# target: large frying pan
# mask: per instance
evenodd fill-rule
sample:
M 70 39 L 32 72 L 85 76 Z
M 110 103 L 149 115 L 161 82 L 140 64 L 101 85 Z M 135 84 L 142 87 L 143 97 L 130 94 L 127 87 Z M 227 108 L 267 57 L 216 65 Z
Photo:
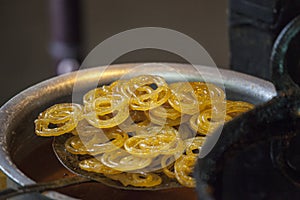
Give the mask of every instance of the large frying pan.
M 35 183 L 36 178 L 28 168 L 24 168 L 20 161 L 28 157 L 38 148 L 46 143 L 49 143 L 50 138 L 40 138 L 34 134 L 34 120 L 42 110 L 56 103 L 65 102 L 71 102 L 74 83 L 76 81 L 77 92 L 83 94 L 95 86 L 95 80 L 99 80 L 99 84 L 106 84 L 118 79 L 138 65 L 143 65 L 144 63 L 137 64 L 126 64 L 112 65 L 104 71 L 105 67 L 97 67 L 84 70 L 53 78 L 33 86 L 15 96 L 0 109 L 0 168 L 7 176 L 11 181 L 14 186 L 22 186 Z M 164 77 L 169 81 L 175 81 L 179 79 L 178 73 L 188 80 L 202 80 L 202 77 L 194 73 L 195 68 L 200 71 L 210 82 L 218 84 L 224 83 L 226 91 L 227 98 L 247 101 L 257 105 L 267 101 L 277 94 L 272 83 L 247 75 L 227 70 L 219 70 L 222 76 L 222 81 L 217 75 L 212 67 L 197 66 L 191 67 L 191 65 L 183 64 L 161 63 L 147 63 L 143 73 L 160 75 Z M 165 70 L 164 65 L 170 66 L 172 70 Z M 34 162 L 32 162 L 32 171 L 40 166 L 34 166 Z M 47 155 L 43 155 L 43 159 L 47 159 Z

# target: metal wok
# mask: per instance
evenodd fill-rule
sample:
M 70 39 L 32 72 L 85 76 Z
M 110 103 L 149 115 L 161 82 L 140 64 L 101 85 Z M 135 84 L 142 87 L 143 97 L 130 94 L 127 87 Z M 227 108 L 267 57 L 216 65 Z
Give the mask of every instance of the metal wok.
M 36 181 L 53 179 L 57 174 L 54 168 L 49 169 L 51 159 L 46 159 L 52 153 L 48 151 L 43 155 L 39 155 L 33 156 L 37 149 L 46 144 L 50 144 L 51 138 L 43 138 L 39 137 L 34 134 L 34 120 L 42 110 L 56 103 L 67 102 L 71 102 L 74 96 L 73 91 L 74 84 L 76 84 L 76 95 L 80 95 L 95 87 L 95 80 L 100 84 L 106 84 L 118 79 L 129 72 L 137 66 L 143 66 L 143 73 L 161 75 L 168 81 L 173 82 L 178 80 L 183 77 L 189 80 L 196 80 L 203 81 L 202 77 L 195 73 L 195 68 L 212 83 L 220 84 L 224 83 L 226 94 L 228 99 L 248 101 L 257 105 L 267 101 L 277 94 L 272 83 L 247 75 L 227 70 L 219 70 L 222 76 L 222 81 L 215 73 L 215 69 L 210 67 L 198 66 L 191 67 L 191 65 L 185 64 L 159 63 L 139 63 L 135 64 L 122 64 L 109 66 L 108 68 L 102 67 L 92 68 L 64 75 L 47 80 L 31 87 L 17 95 L 0 108 L 0 168 L 7 176 L 13 186 L 22 186 L 35 183 Z M 44 195 L 34 194 L 37 199 L 47 198 Z M 165 70 L 164 66 L 169 66 L 173 70 Z M 31 161 L 25 159 L 35 157 Z M 40 168 L 39 173 L 33 171 Z M 48 178 L 42 179 L 40 176 L 46 177 L 46 173 Z M 27 199 L 32 199 L 35 197 L 31 196 Z

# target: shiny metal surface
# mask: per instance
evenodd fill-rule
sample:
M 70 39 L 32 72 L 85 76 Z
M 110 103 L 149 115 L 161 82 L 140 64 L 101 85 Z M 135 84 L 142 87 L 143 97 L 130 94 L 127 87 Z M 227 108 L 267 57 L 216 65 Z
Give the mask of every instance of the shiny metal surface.
M 56 103 L 72 101 L 73 86 L 76 82 L 76 92 L 79 94 L 73 94 L 73 98 L 77 95 L 79 96 L 95 86 L 95 81 L 97 82 L 100 76 L 99 84 L 109 83 L 129 73 L 136 75 L 132 69 L 136 66 L 141 65 L 141 63 L 135 64 L 123 64 L 111 66 L 105 70 L 105 67 L 100 67 L 92 68 L 75 72 L 50 79 L 33 86 L 22 92 L 3 105 L 0 110 L 0 169 L 14 182 L 19 185 L 24 185 L 34 183 L 34 181 L 25 175 L 13 161 L 31 153 L 32 149 L 20 152 L 20 145 L 29 144 L 33 147 L 44 141 L 34 134 L 34 126 L 33 122 L 37 115 L 46 108 Z M 211 83 L 221 84 L 224 82 L 227 98 L 244 100 L 255 104 L 259 104 L 272 98 L 276 93 L 272 83 L 247 75 L 227 70 L 219 70 L 222 76 L 223 81 L 218 77 L 213 68 L 201 66 L 195 66 Z M 186 64 L 158 63 L 147 63 L 143 69 L 142 73 L 147 74 L 154 74 L 163 76 L 168 81 L 173 81 L 180 80 L 179 73 L 185 78 L 189 80 L 197 80 L 202 81 L 202 78 L 194 70 L 191 66 Z M 165 71 L 164 65 L 170 66 L 172 70 Z

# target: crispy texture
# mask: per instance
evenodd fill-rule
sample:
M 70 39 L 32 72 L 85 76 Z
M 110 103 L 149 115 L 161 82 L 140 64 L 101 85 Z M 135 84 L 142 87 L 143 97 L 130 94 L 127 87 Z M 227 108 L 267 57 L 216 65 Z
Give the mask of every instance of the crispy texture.
M 153 187 L 162 183 L 162 173 L 170 179 L 175 179 L 185 187 L 195 187 L 195 181 L 191 174 L 197 157 L 205 141 L 206 135 L 211 133 L 219 126 L 236 116 L 253 108 L 252 104 L 246 102 L 226 100 L 224 91 L 214 84 L 199 82 L 179 82 L 168 84 L 161 76 L 141 75 L 128 80 L 119 80 L 107 85 L 88 91 L 83 98 L 83 105 L 67 103 L 54 105 L 41 113 L 35 122 L 36 134 L 40 136 L 58 136 L 70 132 L 75 135 L 68 139 L 65 144 L 66 150 L 73 154 L 82 155 L 90 155 L 95 157 L 80 162 L 79 167 L 84 170 L 102 174 L 121 183 L 125 186 L 130 185 L 138 187 Z

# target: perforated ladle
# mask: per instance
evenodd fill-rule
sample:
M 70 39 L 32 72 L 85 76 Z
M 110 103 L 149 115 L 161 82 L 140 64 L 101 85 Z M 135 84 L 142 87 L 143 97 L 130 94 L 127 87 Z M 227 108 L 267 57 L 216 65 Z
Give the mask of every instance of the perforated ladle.
M 54 138 L 52 145 L 54 151 L 57 157 L 62 164 L 70 171 L 76 175 L 59 179 L 54 181 L 23 186 L 19 187 L 15 189 L 11 188 L 6 189 L 0 192 L 0 200 L 4 200 L 11 197 L 20 195 L 28 193 L 41 192 L 52 190 L 69 186 L 87 182 L 98 182 L 103 184 L 107 186 L 125 190 L 151 190 L 151 191 L 167 189 L 183 187 L 174 179 L 170 179 L 165 175 L 161 174 L 162 180 L 163 180 L 161 184 L 157 186 L 151 187 L 143 187 L 125 186 L 120 183 L 109 178 L 101 174 L 92 172 L 88 172 L 79 168 L 79 163 L 82 159 L 80 155 L 75 155 L 68 152 L 65 148 L 65 143 L 68 138 L 71 137 L 71 134 L 67 134 Z

